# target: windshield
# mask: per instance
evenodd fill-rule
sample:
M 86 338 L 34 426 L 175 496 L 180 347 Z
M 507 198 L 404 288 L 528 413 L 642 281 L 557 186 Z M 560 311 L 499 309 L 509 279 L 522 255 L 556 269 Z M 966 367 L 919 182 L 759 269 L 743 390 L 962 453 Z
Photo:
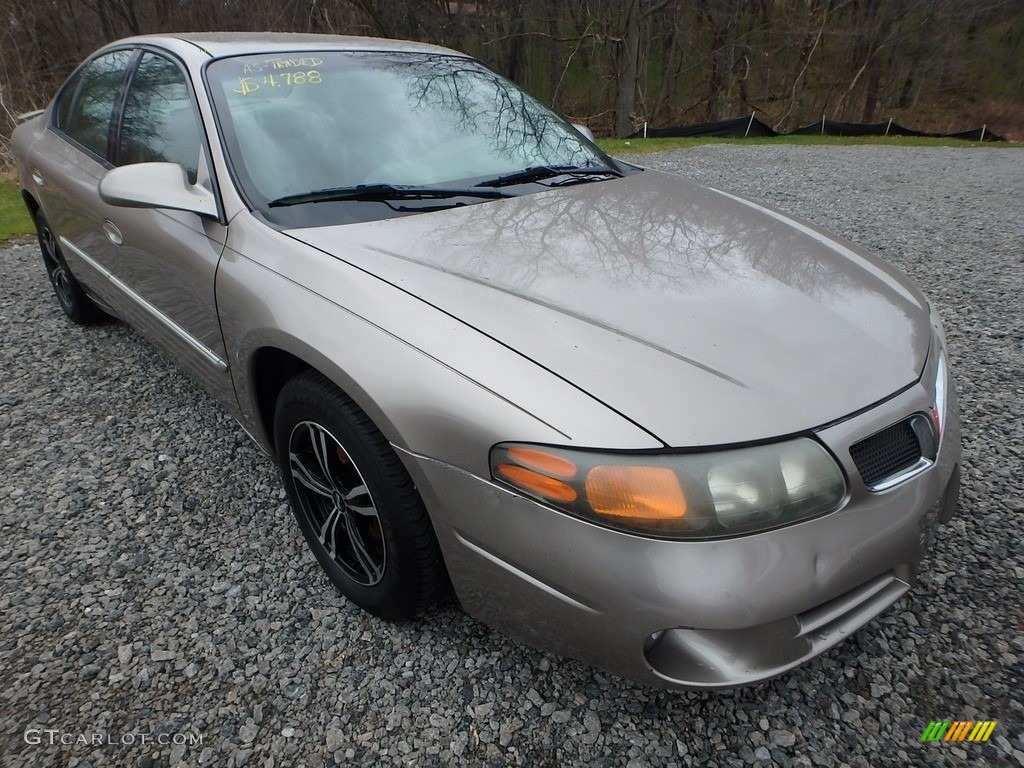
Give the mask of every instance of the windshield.
M 439 208 L 436 193 L 422 206 L 404 198 L 399 205 L 378 193 L 369 200 L 349 192 L 360 186 L 464 189 L 528 169 L 606 169 L 618 166 L 562 119 L 508 81 L 471 59 L 448 55 L 368 52 L 305 52 L 292 54 L 245 56 L 211 62 L 206 75 L 235 173 L 249 202 L 269 219 L 285 225 L 355 221 Z M 488 195 L 454 196 L 450 205 L 482 202 Z M 524 177 L 523 185 L 554 175 L 542 173 Z M 533 184 L 529 189 L 501 190 L 516 194 L 543 188 Z M 310 194 L 342 189 L 341 195 Z

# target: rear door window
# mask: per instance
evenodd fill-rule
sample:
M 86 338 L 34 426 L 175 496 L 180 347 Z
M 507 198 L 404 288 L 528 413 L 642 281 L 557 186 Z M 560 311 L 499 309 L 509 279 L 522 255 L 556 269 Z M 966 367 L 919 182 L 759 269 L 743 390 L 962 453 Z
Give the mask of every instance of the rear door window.
M 102 160 L 110 161 L 109 145 L 112 121 L 119 93 L 133 52 L 129 50 L 118 50 L 98 57 L 88 64 L 76 78 L 76 87 L 62 91 L 56 110 L 58 128 L 70 138 Z M 71 98 L 71 104 L 65 104 L 65 100 Z

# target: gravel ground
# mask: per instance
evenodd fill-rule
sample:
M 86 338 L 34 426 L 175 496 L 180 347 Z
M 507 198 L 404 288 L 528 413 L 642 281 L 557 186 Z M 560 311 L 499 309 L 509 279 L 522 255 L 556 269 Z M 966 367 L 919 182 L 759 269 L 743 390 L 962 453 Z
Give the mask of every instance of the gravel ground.
M 47 285 L 35 246 L 17 245 L 0 250 L 0 456 L 0 762 L 5 766 L 318 766 L 339 764 L 480 765 L 995 765 L 1024 766 L 1024 609 L 1022 605 L 1024 502 L 1024 327 L 1020 302 L 1024 293 L 1024 151 L 1010 150 L 713 146 L 643 157 L 646 165 L 675 170 L 822 224 L 874 249 L 905 270 L 937 301 L 945 320 L 964 414 L 964 485 L 959 516 L 941 534 L 913 594 L 840 646 L 780 679 L 739 691 L 711 694 L 655 691 L 516 644 L 446 605 L 415 624 L 389 625 L 356 610 L 328 588 L 293 524 L 274 467 L 218 407 L 124 324 L 82 329 L 65 322 Z M 988 744 L 920 744 L 921 729 L 932 719 L 999 720 Z

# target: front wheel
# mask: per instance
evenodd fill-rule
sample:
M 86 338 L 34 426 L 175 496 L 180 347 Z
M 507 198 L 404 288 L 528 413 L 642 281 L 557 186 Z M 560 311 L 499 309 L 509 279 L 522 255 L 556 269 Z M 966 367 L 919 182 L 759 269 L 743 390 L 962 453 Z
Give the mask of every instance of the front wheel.
M 85 293 L 82 287 L 70 271 L 52 228 L 41 211 L 37 211 L 34 216 L 41 253 L 46 271 L 58 302 L 67 317 L 77 324 L 90 325 L 109 319 L 108 315 L 98 308 Z
M 300 528 L 315 557 L 339 591 L 362 608 L 384 619 L 401 620 L 421 615 L 441 597 L 447 585 L 447 576 L 430 519 L 413 483 L 391 446 L 357 405 L 320 375 L 310 371 L 291 380 L 283 388 L 277 402 L 274 427 L 276 449 L 283 479 Z

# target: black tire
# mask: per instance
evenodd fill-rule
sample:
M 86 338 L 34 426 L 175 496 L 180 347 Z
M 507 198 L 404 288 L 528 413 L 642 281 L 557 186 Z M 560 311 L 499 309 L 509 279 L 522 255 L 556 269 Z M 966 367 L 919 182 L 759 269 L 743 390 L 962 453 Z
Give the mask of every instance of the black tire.
M 58 302 L 67 317 L 77 324 L 90 325 L 106 321 L 110 319 L 85 293 L 82 287 L 70 271 L 60 247 L 56 236 L 42 212 L 38 210 L 33 217 L 36 228 L 44 265 Z
M 444 595 L 449 582 L 431 521 L 415 486 L 389 443 L 357 405 L 317 372 L 305 372 L 288 381 L 277 400 L 274 426 L 276 453 L 295 518 L 317 560 L 339 591 L 354 603 L 377 616 L 390 620 L 406 620 L 423 614 Z

